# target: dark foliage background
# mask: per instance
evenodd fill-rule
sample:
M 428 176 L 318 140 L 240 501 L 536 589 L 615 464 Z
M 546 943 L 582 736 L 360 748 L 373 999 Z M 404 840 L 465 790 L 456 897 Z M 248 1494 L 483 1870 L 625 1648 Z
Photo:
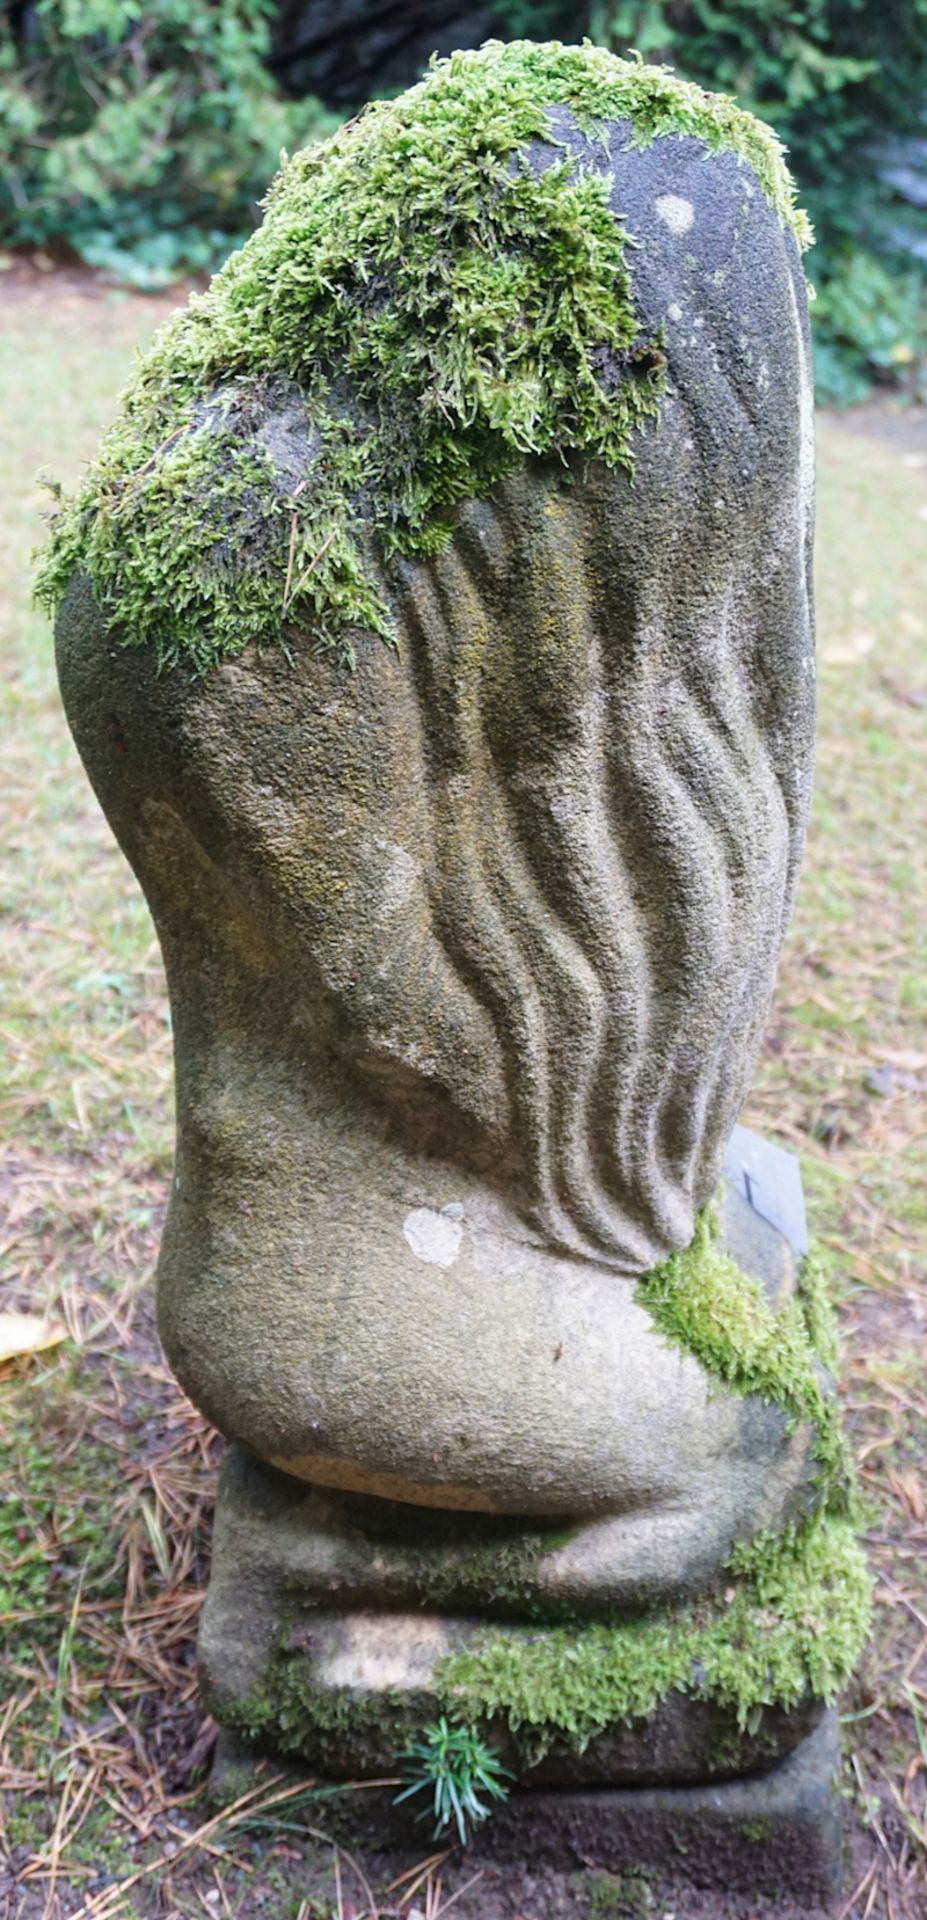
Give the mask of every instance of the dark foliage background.
M 333 131 L 343 114 L 328 111 L 314 98 L 286 99 L 267 68 L 273 10 L 271 0 L 64 0 L 30 0 L 7 7 L 0 53 L 0 239 L 11 245 L 68 243 L 84 260 L 143 290 L 163 286 L 187 271 L 212 270 L 254 225 L 257 204 L 278 164 L 281 148 L 293 150 Z
M 211 269 L 249 230 L 280 153 L 323 136 L 368 97 L 400 90 L 420 73 L 431 52 L 478 44 L 488 36 L 577 39 L 584 33 L 621 54 L 633 48 L 739 100 L 773 123 L 785 141 L 819 240 L 808 267 L 816 288 L 815 329 L 819 392 L 829 400 L 862 398 L 873 380 L 927 395 L 927 0 L 590 0 L 487 0 L 471 7 L 459 0 L 133 0 L 15 0 L 0 11 L 0 243 L 36 247 L 66 243 L 88 262 L 135 286 L 156 287 L 190 271 Z

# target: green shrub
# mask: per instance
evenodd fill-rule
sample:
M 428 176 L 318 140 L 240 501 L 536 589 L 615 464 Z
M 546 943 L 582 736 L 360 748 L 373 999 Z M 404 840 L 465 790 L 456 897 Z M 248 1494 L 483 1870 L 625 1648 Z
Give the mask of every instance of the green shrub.
M 0 241 L 14 245 L 68 242 L 85 260 L 143 288 L 166 284 L 183 271 L 212 269 L 255 224 L 256 205 L 278 165 L 281 148 L 298 148 L 331 131 L 337 122 L 311 98 L 294 104 L 278 97 L 262 59 L 268 50 L 271 0 L 208 4 L 197 0 L 39 0 L 12 10 L 0 48 Z
M 829 261 L 828 272 L 820 282 L 815 307 L 815 374 L 818 399 L 828 404 L 847 405 L 865 398 L 874 377 L 886 383 L 903 378 L 922 384 L 927 343 L 924 308 L 925 282 L 919 271 L 894 271 L 870 250 L 849 246 L 837 250 Z

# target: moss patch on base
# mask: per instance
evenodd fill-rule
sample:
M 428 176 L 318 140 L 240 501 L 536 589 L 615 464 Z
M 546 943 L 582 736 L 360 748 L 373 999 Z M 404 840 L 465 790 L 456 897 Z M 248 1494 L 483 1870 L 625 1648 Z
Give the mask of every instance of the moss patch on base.
M 536 173 L 524 153 L 533 139 L 558 144 L 547 110 L 564 105 L 584 128 L 626 119 L 638 145 L 672 133 L 690 134 L 749 165 L 779 217 L 804 245 L 810 237 L 773 132 L 723 96 L 710 95 L 667 70 L 619 60 L 599 48 L 518 42 L 451 56 L 398 101 L 374 104 L 327 143 L 287 162 L 271 191 L 263 226 L 155 340 L 78 495 L 59 511 L 37 576 L 37 596 L 53 609 L 78 566 L 88 573 L 106 620 L 126 645 L 152 645 L 164 666 L 185 658 L 196 670 L 298 628 L 350 660 L 352 628 L 392 635 L 388 608 L 363 552 L 370 532 L 382 553 L 428 554 L 448 539 L 454 504 L 488 492 L 526 453 L 561 457 L 577 452 L 629 467 L 632 431 L 657 412 L 664 379 L 660 340 L 640 338 L 633 303 L 626 233 L 608 206 L 608 176 L 578 168 L 567 153 Z M 272 407 L 282 385 L 299 388 L 303 411 L 301 471 L 272 457 L 256 421 Z
M 639 1281 L 635 1295 L 668 1339 L 692 1352 L 706 1368 L 741 1393 L 756 1393 L 780 1406 L 793 1425 L 805 1419 L 812 1424 L 821 1500 L 831 1513 L 847 1509 L 853 1475 L 837 1403 L 825 1371 L 835 1373 L 838 1356 L 837 1330 L 819 1256 L 811 1255 L 802 1263 L 796 1292 L 775 1309 L 758 1281 L 742 1271 L 720 1245 L 715 1214 L 710 1208 L 701 1216 L 690 1248 L 671 1257 Z
M 458 1717 L 472 1722 L 500 1715 L 512 1729 L 531 1735 L 539 1753 L 554 1737 L 565 1738 L 579 1750 L 611 1723 L 647 1715 L 674 1689 L 734 1709 L 740 1727 L 748 1727 L 753 1710 L 763 1705 L 793 1706 L 807 1696 L 831 1700 L 851 1675 L 869 1628 L 872 1596 L 865 1560 L 849 1519 L 822 1514 L 783 1537 L 758 1540 L 734 1552 L 728 1587 L 699 1604 L 619 1624 L 556 1627 L 515 1635 L 511 1630 L 487 1629 L 473 1646 L 448 1656 L 435 1671 L 440 1702 Z
M 216 1705 L 220 1718 L 257 1743 L 266 1741 L 280 1752 L 311 1754 L 315 1764 L 334 1772 L 362 1761 L 375 1769 L 441 1709 L 469 1724 L 503 1719 L 529 1764 L 555 1744 L 579 1751 L 608 1726 L 648 1716 L 673 1692 L 716 1703 L 741 1730 L 755 1731 L 757 1711 L 765 1706 L 793 1707 L 811 1698 L 831 1701 L 852 1674 L 871 1621 L 871 1591 L 865 1560 L 849 1518 L 820 1513 L 802 1527 L 756 1540 L 732 1554 L 725 1585 L 697 1602 L 628 1621 L 544 1627 L 488 1625 L 473 1641 L 439 1661 L 421 1695 L 318 1687 L 303 1658 L 278 1650 L 269 1663 L 261 1691 L 231 1707 L 226 1699 Z
M 315 1687 L 304 1663 L 279 1655 L 270 1663 L 264 1695 L 241 1704 L 234 1721 L 253 1738 L 267 1737 L 284 1750 L 311 1752 L 336 1768 L 346 1741 L 389 1745 L 398 1723 L 409 1736 L 438 1708 L 474 1725 L 502 1718 L 527 1760 L 538 1758 L 554 1744 L 580 1750 L 608 1726 L 650 1716 L 672 1692 L 715 1703 L 741 1731 L 756 1732 L 758 1710 L 833 1698 L 851 1677 L 871 1623 L 871 1582 L 854 1526 L 852 1478 L 835 1402 L 822 1367 L 836 1365 L 836 1326 L 821 1261 L 813 1254 L 803 1264 L 797 1293 L 778 1308 L 720 1247 L 714 1216 L 702 1217 L 692 1245 L 638 1282 L 638 1294 L 661 1328 L 734 1390 L 762 1395 L 781 1407 L 790 1420 L 811 1422 L 818 1467 L 818 1505 L 807 1521 L 736 1546 L 717 1585 L 698 1599 L 630 1619 L 531 1625 L 530 1576 L 544 1535 L 517 1551 L 487 1548 L 487 1565 L 499 1551 L 501 1587 L 522 1621 L 489 1624 L 465 1645 L 438 1661 L 420 1699 Z M 436 1593 L 423 1588 L 423 1604 L 435 1606 Z M 466 1561 L 452 1563 L 456 1588 Z
M 666 1336 L 696 1355 L 705 1367 L 739 1392 L 760 1394 L 782 1408 L 792 1423 L 807 1419 L 813 1426 L 819 1505 L 807 1522 L 735 1547 L 726 1569 L 727 1583 L 693 1604 L 620 1623 L 550 1627 L 520 1635 L 488 1628 L 475 1645 L 446 1658 L 435 1673 L 442 1704 L 464 1718 L 504 1717 L 511 1728 L 527 1730 L 540 1744 L 563 1735 L 580 1749 L 609 1723 L 647 1715 L 673 1689 L 733 1708 L 742 1729 L 761 1705 L 792 1706 L 808 1696 L 831 1701 L 852 1674 L 871 1624 L 871 1580 L 854 1525 L 852 1469 L 838 1410 L 823 1370 L 837 1367 L 837 1329 L 820 1258 L 813 1254 L 803 1263 L 796 1294 L 774 1309 L 759 1283 L 741 1271 L 720 1245 L 712 1211 L 702 1216 L 693 1243 L 638 1282 L 637 1295 Z
M 336 1777 L 349 1755 L 348 1765 L 377 1768 L 383 1754 L 396 1753 L 417 1737 L 434 1712 L 433 1702 L 425 1695 L 318 1687 L 302 1661 L 275 1654 L 262 1691 L 241 1700 L 233 1712 L 226 1702 L 217 1703 L 221 1723 L 260 1748 L 264 1743 L 281 1754 L 303 1755 L 311 1748 L 314 1765 Z

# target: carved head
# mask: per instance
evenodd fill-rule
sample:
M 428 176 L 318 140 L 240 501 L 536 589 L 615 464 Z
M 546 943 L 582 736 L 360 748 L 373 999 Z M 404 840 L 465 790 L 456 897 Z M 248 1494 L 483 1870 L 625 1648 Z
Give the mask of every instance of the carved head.
M 181 1095 L 223 1056 L 263 1049 L 279 1061 L 280 1098 L 334 1073 L 413 1150 L 443 1155 L 497 1180 L 551 1243 L 635 1273 L 690 1240 L 751 1074 L 794 890 L 810 793 L 813 706 L 808 566 L 811 528 L 807 328 L 796 242 L 740 152 L 665 127 L 650 146 L 633 145 L 627 117 L 587 136 L 561 92 L 518 160 L 487 171 L 485 193 L 559 194 L 562 171 L 628 240 L 629 333 L 587 340 L 570 379 L 594 381 L 597 428 L 532 443 L 524 422 L 531 379 L 553 378 L 537 356 L 479 403 L 496 414 L 458 418 L 471 476 L 483 460 L 485 498 L 450 489 L 415 542 L 409 493 L 399 553 L 373 480 L 355 472 L 348 519 L 324 544 L 319 516 L 345 448 L 397 433 L 391 487 L 415 438 L 408 405 L 394 394 L 375 412 L 366 375 L 337 344 L 308 367 L 212 370 L 166 446 L 120 481 L 115 516 L 144 489 L 181 487 L 199 539 L 200 676 L 193 676 L 167 637 L 165 673 L 128 618 L 106 609 L 115 574 L 87 537 L 59 624 L 60 672 L 70 723 L 102 801 L 152 903 L 165 949 L 177 1025 Z M 220 648 L 239 596 L 246 639 L 273 563 L 285 645 Z M 302 268 L 296 241 L 264 289 L 267 323 L 290 311 Z M 389 267 L 350 297 L 368 301 L 365 340 L 387 337 Z M 215 305 L 188 320 L 176 352 L 187 371 L 197 329 L 219 331 Z M 337 604 L 349 609 L 340 654 L 316 647 Z M 602 434 L 611 407 L 622 432 L 609 453 Z M 186 619 L 182 579 L 176 587 L 177 632 Z M 311 600 L 323 576 L 327 614 Z

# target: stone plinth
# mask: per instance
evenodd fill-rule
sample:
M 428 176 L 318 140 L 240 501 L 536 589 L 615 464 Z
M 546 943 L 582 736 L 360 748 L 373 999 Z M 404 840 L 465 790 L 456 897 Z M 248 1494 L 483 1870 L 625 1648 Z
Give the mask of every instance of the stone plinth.
M 780 1764 L 746 1778 L 676 1787 L 516 1792 L 472 1844 L 474 1862 L 531 1863 L 532 1871 L 619 1873 L 630 1869 L 656 1882 L 682 1882 L 698 1887 L 826 1906 L 839 1895 L 842 1878 L 839 1724 L 831 1711 Z M 396 1808 L 390 1788 L 325 1800 L 326 1830 L 356 1846 L 421 1855 L 423 1831 L 407 1808 Z M 211 1788 L 216 1800 L 233 1799 L 259 1781 L 253 1751 L 227 1733 L 220 1738 Z

